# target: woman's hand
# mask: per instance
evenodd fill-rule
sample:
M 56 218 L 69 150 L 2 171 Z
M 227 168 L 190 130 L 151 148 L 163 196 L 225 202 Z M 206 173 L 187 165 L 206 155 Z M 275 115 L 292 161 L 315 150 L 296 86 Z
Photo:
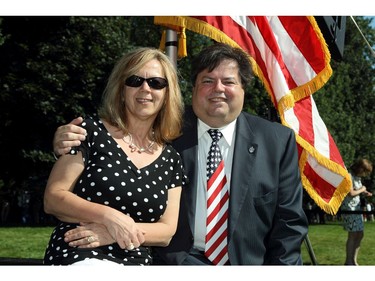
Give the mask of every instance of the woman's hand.
M 364 196 L 368 196 L 368 197 L 372 196 L 372 193 L 368 191 L 367 190 L 366 186 L 362 186 L 362 190 L 361 188 L 362 192 L 361 192 Z
M 105 226 L 110 234 L 115 240 L 122 249 L 127 249 L 131 250 L 138 247 L 143 244 L 145 240 L 144 233 L 134 221 L 131 217 L 109 207 L 109 212 L 105 212 L 102 222 Z
M 93 248 L 106 245 L 112 244 L 116 242 L 112 237 L 105 226 L 101 224 L 93 223 L 81 223 L 77 228 L 67 231 L 64 236 L 64 241 L 68 243 L 70 247 L 87 248 Z
M 64 241 L 70 244 L 68 246 L 83 248 L 93 248 L 106 245 L 112 244 L 117 242 L 122 249 L 126 249 L 131 250 L 140 246 L 145 241 L 144 234 L 135 224 L 133 220 L 129 216 L 129 223 L 124 226 L 119 226 L 117 225 L 113 227 L 113 231 L 117 237 L 117 240 L 113 237 L 105 225 L 97 223 L 80 223 L 80 226 L 74 229 L 67 231 L 64 236 Z

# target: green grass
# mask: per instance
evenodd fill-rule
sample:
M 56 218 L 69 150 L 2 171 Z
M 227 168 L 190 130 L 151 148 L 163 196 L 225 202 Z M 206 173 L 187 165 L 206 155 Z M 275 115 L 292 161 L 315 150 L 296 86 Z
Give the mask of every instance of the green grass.
M 39 259 L 43 258 L 44 252 L 53 228 L 51 227 L 0 227 L 0 257 L 15 258 L 34 258 Z M 345 245 L 347 236 L 347 232 L 343 230 L 340 222 L 327 222 L 326 224 L 320 225 L 309 225 L 309 239 L 318 264 L 321 265 L 343 265 L 345 258 Z M 365 222 L 365 235 L 362 241 L 361 248 L 359 254 L 358 261 L 360 265 L 375 265 L 375 256 L 373 253 L 375 246 L 375 222 Z M 307 248 L 306 243 L 302 247 L 302 256 L 305 264 L 312 264 Z
M 39 259 L 43 258 L 46 247 L 53 229 L 53 227 L 0 227 L 0 257 L 15 258 L 34 258 Z
M 327 222 L 326 224 L 316 225 L 310 225 L 308 237 L 310 242 L 318 264 L 321 265 L 343 265 L 345 261 L 345 250 L 347 237 L 347 233 L 343 228 L 340 222 Z M 361 243 L 361 247 L 358 256 L 358 263 L 361 265 L 375 265 L 375 256 L 373 251 L 375 248 L 375 239 L 373 238 L 375 235 L 375 222 L 365 222 L 364 237 Z M 306 244 L 302 245 L 302 256 L 305 264 L 311 264 L 312 262 L 309 255 Z

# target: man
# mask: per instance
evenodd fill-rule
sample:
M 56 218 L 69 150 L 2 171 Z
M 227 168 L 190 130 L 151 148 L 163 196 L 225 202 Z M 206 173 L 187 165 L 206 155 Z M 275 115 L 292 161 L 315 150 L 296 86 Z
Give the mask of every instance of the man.
M 173 146 L 181 154 L 190 183 L 182 190 L 178 228 L 168 247 L 154 247 L 155 260 L 168 264 L 193 265 L 202 264 L 263 265 L 274 265 L 279 264 L 298 265 L 302 264 L 300 249 L 308 230 L 307 220 L 302 207 L 302 188 L 298 164 L 298 157 L 294 132 L 285 126 L 242 112 L 246 85 L 251 79 L 251 68 L 247 54 L 240 50 L 221 43 L 217 43 L 203 50 L 192 62 L 192 82 L 194 86 L 192 98 L 192 108 L 187 108 L 185 113 L 183 135 L 173 142 Z M 223 194 L 222 204 L 227 210 L 219 211 L 220 233 L 211 235 L 220 238 L 220 242 L 213 242 L 210 246 L 220 244 L 221 248 L 205 254 L 210 238 L 206 238 L 206 225 L 207 217 L 207 189 L 206 166 L 207 156 L 212 140 L 207 130 L 211 128 L 220 130 L 222 137 L 214 141 L 224 162 L 222 173 L 223 181 L 224 191 L 219 190 L 217 194 Z M 56 154 L 66 153 L 71 147 L 79 144 L 78 139 L 83 137 L 74 133 L 81 130 L 71 125 L 60 126 L 55 135 L 54 144 Z

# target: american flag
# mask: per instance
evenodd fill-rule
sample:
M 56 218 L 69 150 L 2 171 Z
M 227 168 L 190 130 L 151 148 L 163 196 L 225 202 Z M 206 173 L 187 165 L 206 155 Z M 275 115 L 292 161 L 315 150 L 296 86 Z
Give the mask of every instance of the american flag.
M 330 54 L 323 36 L 313 16 L 170 16 L 166 17 L 158 16 L 154 18 L 154 23 L 175 30 L 183 36 L 185 29 L 207 36 L 217 41 L 241 48 L 247 52 L 255 73 L 263 83 L 275 107 L 279 113 L 282 124 L 295 130 L 299 156 L 299 163 L 303 187 L 320 208 L 330 214 L 336 214 L 344 198 L 351 188 L 351 179 L 336 145 L 319 114 L 312 95 L 326 83 L 332 74 L 332 70 L 330 66 Z

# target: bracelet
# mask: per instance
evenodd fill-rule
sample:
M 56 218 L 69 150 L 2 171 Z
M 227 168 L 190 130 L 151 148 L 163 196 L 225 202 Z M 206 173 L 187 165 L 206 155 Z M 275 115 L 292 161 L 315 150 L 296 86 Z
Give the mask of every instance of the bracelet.
M 53 150 L 52 154 L 55 160 L 58 160 L 59 158 L 60 157 L 56 155 L 54 151 Z

